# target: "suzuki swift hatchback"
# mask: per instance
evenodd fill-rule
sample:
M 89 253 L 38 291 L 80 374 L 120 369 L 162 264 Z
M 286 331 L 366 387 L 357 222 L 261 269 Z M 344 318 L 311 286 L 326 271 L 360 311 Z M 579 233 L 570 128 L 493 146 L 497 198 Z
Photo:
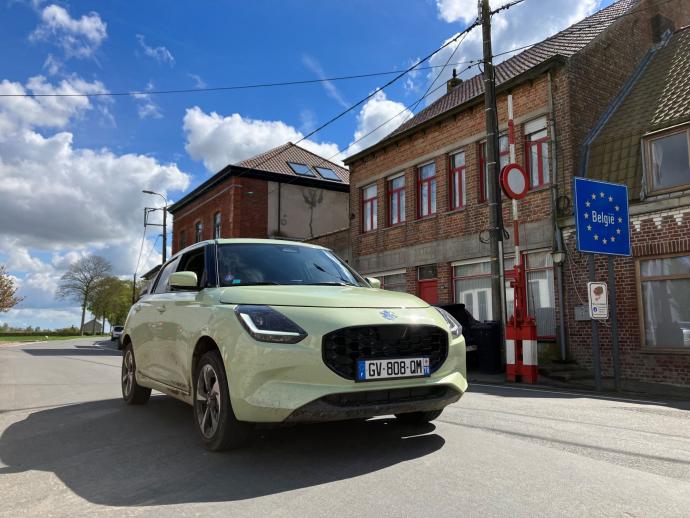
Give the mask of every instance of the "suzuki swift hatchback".
M 330 251 L 319 246 L 276 240 L 227 239 L 198 243 L 179 252 L 162 267 L 149 293 L 132 305 L 123 334 L 122 395 L 127 404 L 145 404 L 153 388 L 192 405 L 199 436 L 210 450 L 219 450 L 239 446 L 248 438 L 253 423 L 305 422 L 361 418 L 392 414 L 403 422 L 426 422 L 437 418 L 444 407 L 458 400 L 466 389 L 465 345 L 460 324 L 444 310 L 433 307 L 412 295 L 381 290 L 376 279 L 364 279 Z

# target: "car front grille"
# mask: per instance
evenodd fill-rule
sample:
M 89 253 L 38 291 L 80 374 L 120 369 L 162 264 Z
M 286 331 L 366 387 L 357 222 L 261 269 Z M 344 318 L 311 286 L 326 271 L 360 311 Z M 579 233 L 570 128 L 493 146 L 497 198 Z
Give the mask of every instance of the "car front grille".
M 365 359 L 407 358 L 412 357 L 428 357 L 430 362 L 430 372 L 436 372 L 447 358 L 448 350 L 448 340 L 446 330 L 433 326 L 388 324 L 390 325 L 358 326 L 340 329 L 327 334 L 323 337 L 322 354 L 324 363 L 337 374 L 349 380 L 355 380 L 357 360 Z
M 413 402 L 444 398 L 455 391 L 445 386 L 430 386 L 428 387 L 418 387 L 387 390 L 368 391 L 329 395 L 322 398 L 323 401 L 334 406 L 341 407 L 352 407 L 376 405 Z

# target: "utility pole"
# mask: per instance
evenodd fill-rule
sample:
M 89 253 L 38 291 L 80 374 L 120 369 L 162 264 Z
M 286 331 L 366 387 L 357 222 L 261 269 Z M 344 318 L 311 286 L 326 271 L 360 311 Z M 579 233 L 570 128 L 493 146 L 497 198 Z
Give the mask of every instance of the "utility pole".
M 167 256 L 167 211 L 168 203 L 167 199 L 163 194 L 149 190 L 141 191 L 145 194 L 155 195 L 161 197 L 164 201 L 164 205 L 161 209 L 155 208 L 145 208 L 145 226 L 162 226 L 162 264 L 165 264 Z M 162 210 L 163 212 L 162 225 L 150 223 L 148 223 L 147 214 L 155 210 Z
M 478 0 L 479 17 L 482 23 L 483 45 L 483 59 L 484 69 L 483 73 L 486 123 L 486 168 L 490 217 L 491 288 L 492 298 L 492 318 L 501 322 L 501 329 L 502 343 L 504 339 L 504 328 L 506 320 L 505 277 L 503 255 L 503 222 L 501 200 L 501 192 L 499 182 L 499 142 L 495 87 L 495 78 L 493 62 L 491 35 L 491 12 L 488 0 Z

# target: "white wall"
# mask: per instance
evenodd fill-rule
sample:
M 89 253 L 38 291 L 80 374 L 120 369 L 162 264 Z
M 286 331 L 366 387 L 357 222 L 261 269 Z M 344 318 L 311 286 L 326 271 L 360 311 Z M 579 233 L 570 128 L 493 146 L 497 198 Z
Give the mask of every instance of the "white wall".
M 268 236 L 280 236 L 298 239 L 306 239 L 348 227 L 349 193 L 318 189 L 288 184 L 280 184 L 276 182 L 268 182 Z M 305 197 L 315 202 L 312 216 L 312 209 L 305 199 Z M 278 217 L 279 195 L 280 197 L 280 227 Z M 310 214 L 313 220 L 310 231 Z

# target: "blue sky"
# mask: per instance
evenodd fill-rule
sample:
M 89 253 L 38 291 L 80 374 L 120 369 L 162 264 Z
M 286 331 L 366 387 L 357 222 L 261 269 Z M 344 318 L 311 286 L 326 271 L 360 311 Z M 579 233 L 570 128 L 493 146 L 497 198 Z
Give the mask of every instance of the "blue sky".
M 300 137 L 385 83 L 390 76 L 307 85 L 235 91 L 92 98 L 0 98 L 0 260 L 15 278 L 26 301 L 0 318 L 0 323 L 53 327 L 78 323 L 78 309 L 73 302 L 55 300 L 54 288 L 70 262 L 89 253 L 97 253 L 112 261 L 115 275 L 131 275 L 140 253 L 142 208 L 155 202 L 140 194 L 142 187 L 163 191 L 173 200 L 222 167 Z M 442 44 L 474 19 L 477 0 L 277 1 L 227 2 L 181 1 L 112 2 L 57 2 L 5 0 L 0 8 L 0 93 L 106 93 L 210 87 L 296 80 L 403 69 Z M 328 159 L 383 122 L 391 121 L 348 151 L 353 152 L 377 141 L 411 115 L 404 108 L 422 95 L 437 74 L 424 69 L 405 78 L 304 143 Z M 538 41 L 608 4 L 610 0 L 528 0 L 494 18 L 494 50 L 498 52 Z M 479 31 L 474 30 L 456 51 L 451 62 L 478 58 L 481 51 Z M 141 273 L 161 260 L 152 229 L 138 266 Z M 454 49 L 453 45 L 432 59 L 432 64 L 443 64 Z M 438 79 L 437 86 L 450 76 L 450 68 Z

